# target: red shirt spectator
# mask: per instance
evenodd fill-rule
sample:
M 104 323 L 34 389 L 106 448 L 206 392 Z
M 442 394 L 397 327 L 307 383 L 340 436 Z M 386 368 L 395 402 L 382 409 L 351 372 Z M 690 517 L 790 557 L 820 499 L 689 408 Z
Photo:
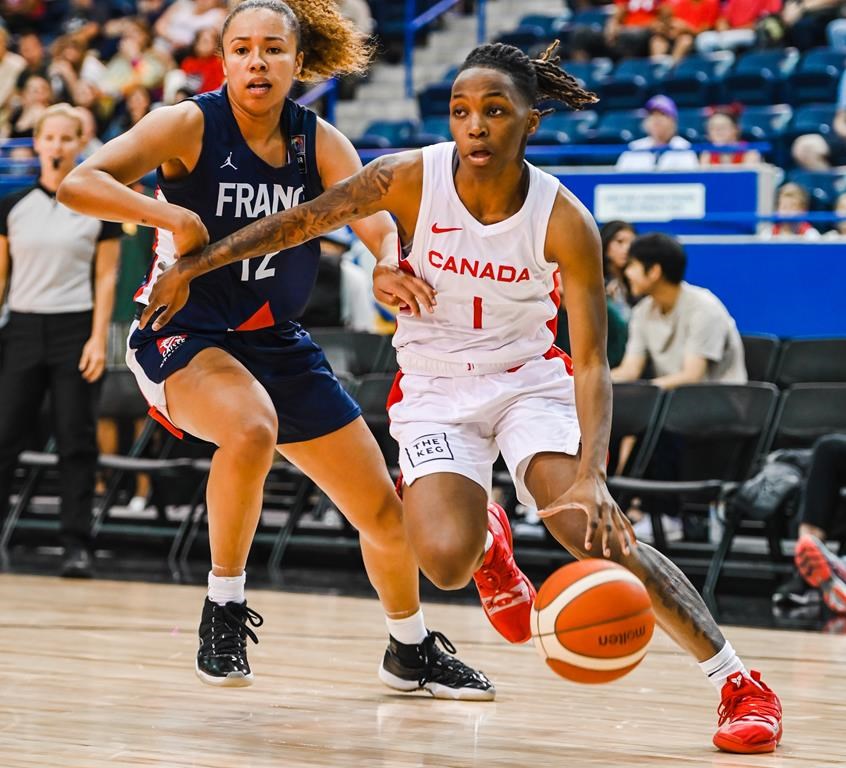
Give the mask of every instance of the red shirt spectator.
M 761 17 L 770 14 L 779 14 L 782 8 L 782 0 L 728 0 L 721 15 L 721 19 L 728 28 L 753 28 Z
M 621 22 L 625 26 L 639 27 L 650 26 L 658 20 L 658 10 L 662 3 L 662 0 L 615 0 L 619 10 L 624 10 L 625 14 Z
M 188 75 L 188 86 L 196 93 L 202 93 L 218 89 L 223 82 L 224 76 L 221 59 L 217 52 L 219 45 L 219 33 L 216 28 L 208 27 L 199 31 L 195 38 L 190 55 L 185 58 L 179 67 Z
M 684 23 L 692 32 L 696 33 L 713 28 L 720 14 L 720 0 L 668 0 L 665 5 L 673 19 Z

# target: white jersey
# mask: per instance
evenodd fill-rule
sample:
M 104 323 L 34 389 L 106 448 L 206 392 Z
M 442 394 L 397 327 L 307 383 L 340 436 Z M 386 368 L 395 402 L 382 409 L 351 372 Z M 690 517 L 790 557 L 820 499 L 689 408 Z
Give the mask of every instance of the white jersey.
M 456 191 L 453 174 L 454 142 L 446 142 L 423 148 L 424 169 L 420 209 L 410 253 L 400 255 L 400 267 L 427 281 L 437 292 L 437 305 L 433 314 L 422 312 L 420 318 L 401 313 L 393 342 L 401 369 L 407 373 L 451 375 L 474 375 L 506 370 L 548 353 L 553 344 L 559 299 L 556 287 L 558 266 L 543 259 L 548 222 L 560 185 L 556 178 L 527 163 L 530 174 L 528 193 L 522 208 L 512 217 L 491 225 L 483 225 L 465 208 Z

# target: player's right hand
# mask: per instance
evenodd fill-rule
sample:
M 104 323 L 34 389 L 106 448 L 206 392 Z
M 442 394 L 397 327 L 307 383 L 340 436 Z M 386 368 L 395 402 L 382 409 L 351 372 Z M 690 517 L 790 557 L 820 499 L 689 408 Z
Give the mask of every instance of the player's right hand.
M 373 294 L 379 302 L 392 306 L 400 305 L 408 308 L 413 316 L 420 316 L 422 309 L 432 314 L 437 303 L 436 298 L 436 291 L 427 283 L 419 278 L 401 271 L 395 266 L 377 264 L 373 273 Z
M 166 269 L 159 275 L 152 288 L 146 308 L 142 312 L 139 322 L 139 327 L 143 329 L 151 319 L 155 316 L 152 326 L 153 331 L 157 331 L 166 325 L 173 317 L 187 302 L 189 295 L 190 278 L 180 270 L 179 261 Z
M 209 242 L 209 234 L 200 217 L 193 211 L 180 207 L 178 224 L 172 231 L 175 249 L 177 257 L 183 256 L 206 246 Z

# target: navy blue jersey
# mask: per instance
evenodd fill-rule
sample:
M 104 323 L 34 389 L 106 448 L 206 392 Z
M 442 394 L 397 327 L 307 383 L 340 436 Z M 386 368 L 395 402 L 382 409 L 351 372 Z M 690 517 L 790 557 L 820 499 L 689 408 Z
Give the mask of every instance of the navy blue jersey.
M 315 147 L 317 122 L 316 114 L 286 98 L 281 118 L 281 129 L 288 146 L 288 163 L 279 169 L 269 165 L 250 149 L 238 128 L 224 86 L 218 91 L 205 93 L 192 99 L 204 113 L 203 146 L 196 166 L 188 176 L 169 182 L 158 169 L 158 197 L 196 212 L 206 226 L 213 243 L 256 220 L 316 197 L 323 191 L 317 168 Z M 192 280 L 188 304 L 173 317 L 169 328 L 210 331 L 247 331 L 273 327 L 297 332 L 299 326 L 291 321 L 303 312 L 315 282 L 319 259 L 319 243 L 315 240 L 296 247 L 227 265 Z M 168 266 L 175 258 L 172 233 L 158 229 L 154 260 L 149 277 L 136 294 L 136 301 L 146 304 L 161 265 Z

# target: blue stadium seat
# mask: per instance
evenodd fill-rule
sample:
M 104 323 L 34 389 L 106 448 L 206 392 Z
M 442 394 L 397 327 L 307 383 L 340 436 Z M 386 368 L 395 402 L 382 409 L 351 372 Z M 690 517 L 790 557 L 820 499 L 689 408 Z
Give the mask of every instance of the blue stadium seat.
M 380 136 L 386 138 L 388 142 L 388 146 L 405 146 L 405 142 L 418 131 L 418 125 L 416 121 L 410 120 L 398 120 L 394 121 L 382 120 L 371 122 L 364 130 L 362 137 L 367 136 Z
M 838 84 L 846 62 L 846 53 L 828 48 L 816 48 L 805 53 L 787 80 L 787 91 L 788 101 L 792 104 L 799 104 L 817 102 L 836 102 Z
M 584 110 L 575 112 L 569 111 L 555 112 L 544 117 L 541 124 L 542 129 L 555 131 L 566 136 L 568 143 L 583 143 L 587 141 L 592 131 L 598 124 L 599 116 L 595 111 Z
M 687 108 L 679 109 L 678 128 L 678 134 L 684 138 L 692 142 L 699 142 L 706 141 L 706 123 L 708 112 L 706 108 L 699 107 L 697 108 Z
M 727 102 L 735 101 L 745 104 L 771 104 L 780 102 L 785 78 L 789 76 L 798 61 L 798 53 L 791 49 L 778 50 L 754 51 L 746 54 L 739 58 L 723 78 L 722 99 Z
M 546 128 L 541 128 L 533 134 L 529 136 L 528 145 L 563 145 L 568 143 L 568 136 L 564 132 L 553 130 Z
M 369 149 L 384 149 L 391 148 L 393 144 L 385 137 L 380 135 L 364 133 L 359 137 L 352 140 L 352 143 L 355 148 L 360 150 Z
M 805 104 L 796 108 L 790 120 L 785 127 L 782 134 L 785 139 L 791 141 L 801 134 L 816 133 L 826 134 L 830 133 L 836 110 L 835 104 Z
M 608 77 L 613 68 L 613 64 L 610 59 L 602 57 L 598 57 L 585 62 L 581 61 L 570 61 L 562 62 L 562 68 L 577 80 L 585 88 L 592 89 Z
M 656 87 L 669 67 L 666 62 L 647 59 L 624 59 L 615 69 L 596 89 L 601 99 L 597 107 L 603 110 L 611 110 L 634 109 L 642 107 L 650 95 L 655 92 Z
M 451 84 L 455 79 L 459 71 L 460 65 L 453 65 L 445 72 L 441 79 L 442 82 L 450 83 Z
M 730 52 L 720 52 L 713 54 L 692 54 L 681 60 L 661 81 L 661 92 L 673 98 L 679 107 L 695 107 L 718 102 L 721 79 L 733 62 L 734 58 Z
M 749 141 L 773 141 L 778 139 L 793 115 L 793 110 L 788 104 L 776 104 L 774 105 L 750 105 L 743 110 L 739 120 L 742 137 Z
M 444 135 L 438 134 L 433 134 L 422 131 L 412 136 L 411 136 L 404 146 L 408 148 L 419 148 L 439 143 L 450 140 L 449 134 Z
M 533 26 L 541 28 L 546 39 L 551 42 L 562 30 L 568 19 L 568 15 L 555 15 L 529 14 L 522 17 L 519 22 L 519 27 L 529 26 Z
M 451 94 L 451 83 L 446 83 L 442 82 L 429 85 L 417 93 L 420 116 L 423 118 L 430 116 L 442 116 L 449 113 L 449 105 Z
M 449 121 L 448 117 L 430 115 L 426 117 L 421 121 L 420 132 L 448 137 L 450 136 Z
M 632 140 L 646 135 L 642 127 L 644 113 L 640 110 L 610 111 L 602 114 L 597 127 L 590 139 L 590 143 L 627 143 Z
M 836 171 L 808 171 L 797 169 L 788 173 L 788 179 L 803 186 L 811 194 L 812 210 L 830 211 L 837 197 L 846 191 L 846 176 Z
M 551 42 L 542 27 L 535 25 L 521 25 L 515 29 L 500 35 L 495 42 L 511 45 L 520 49 L 525 53 L 529 53 L 539 46 L 546 45 Z
M 613 10 L 614 5 L 604 8 L 583 10 L 574 15 L 570 21 L 570 26 L 587 26 L 596 28 L 602 30 L 607 22 Z

